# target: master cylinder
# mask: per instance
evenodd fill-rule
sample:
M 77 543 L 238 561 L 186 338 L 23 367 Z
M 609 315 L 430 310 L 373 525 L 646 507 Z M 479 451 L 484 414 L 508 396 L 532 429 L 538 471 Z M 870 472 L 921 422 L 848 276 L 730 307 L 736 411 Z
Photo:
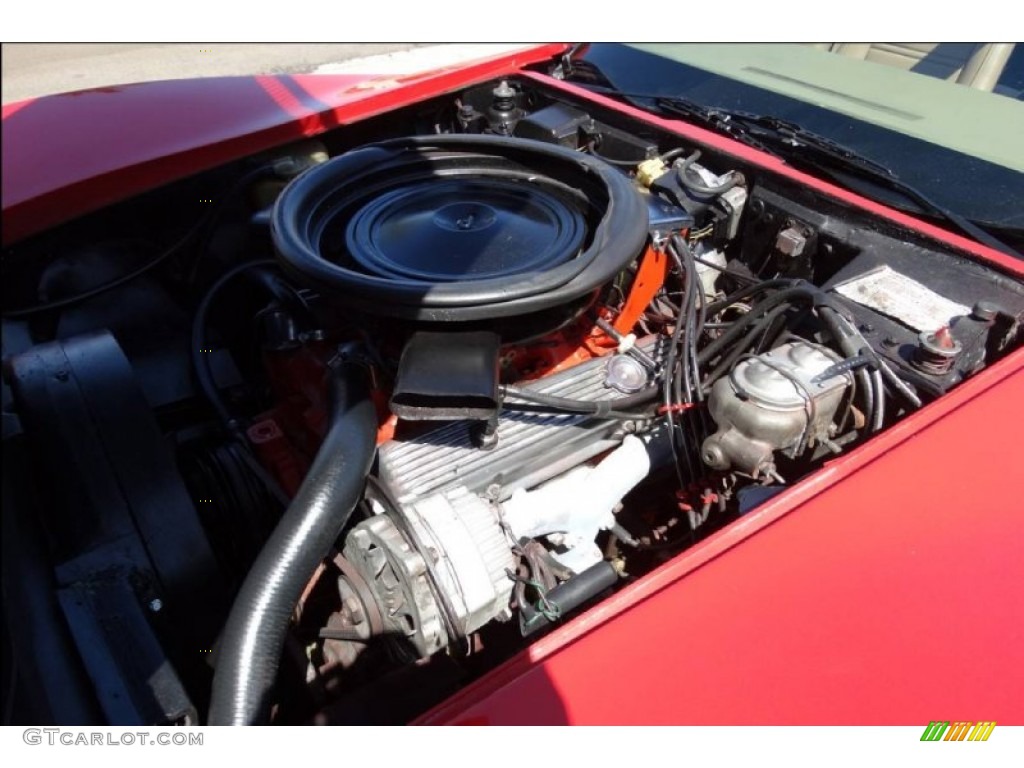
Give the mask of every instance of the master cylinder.
M 841 359 L 825 347 L 798 341 L 785 344 L 764 353 L 741 360 L 728 375 L 715 382 L 709 397 L 709 409 L 719 429 L 703 442 L 702 458 L 707 465 L 718 470 L 738 470 L 754 476 L 774 471 L 773 452 L 782 450 L 790 457 L 800 456 L 808 447 L 829 439 L 836 411 L 853 380 L 849 371 L 825 377 L 820 376 Z

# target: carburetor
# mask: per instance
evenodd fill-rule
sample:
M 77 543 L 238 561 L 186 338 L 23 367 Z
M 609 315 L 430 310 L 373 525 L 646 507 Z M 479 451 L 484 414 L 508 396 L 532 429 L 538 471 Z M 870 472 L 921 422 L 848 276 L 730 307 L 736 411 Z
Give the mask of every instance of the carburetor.
M 841 359 L 825 347 L 801 341 L 787 343 L 766 352 L 741 359 L 728 375 L 715 382 L 709 397 L 709 410 L 719 429 L 704 441 L 701 454 L 704 462 L 711 468 L 723 471 L 733 469 L 755 476 L 774 473 L 773 452 L 784 451 L 791 459 L 801 455 L 807 448 L 829 440 L 834 435 L 834 419 L 845 394 L 854 382 L 851 372 L 833 368 Z

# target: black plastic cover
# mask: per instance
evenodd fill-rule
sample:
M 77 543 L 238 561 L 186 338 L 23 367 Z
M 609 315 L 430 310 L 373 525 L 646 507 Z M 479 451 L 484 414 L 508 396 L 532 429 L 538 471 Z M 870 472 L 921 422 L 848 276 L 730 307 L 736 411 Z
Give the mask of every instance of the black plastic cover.
M 496 414 L 499 406 L 498 383 L 500 337 L 492 331 L 471 332 L 419 332 L 414 334 L 404 348 L 391 402 L 391 410 L 401 418 L 412 420 L 450 420 L 465 419 L 486 420 Z
M 516 125 L 515 134 L 518 137 L 558 144 L 576 150 L 579 145 L 579 134 L 581 129 L 592 125 L 593 121 L 588 114 L 561 103 L 557 103 L 536 111 L 521 119 Z

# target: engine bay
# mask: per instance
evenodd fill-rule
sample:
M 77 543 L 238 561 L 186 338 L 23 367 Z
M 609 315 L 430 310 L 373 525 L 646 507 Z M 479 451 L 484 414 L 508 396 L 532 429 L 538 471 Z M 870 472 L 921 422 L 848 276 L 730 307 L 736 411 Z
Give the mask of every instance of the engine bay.
M 4 571 L 7 643 L 31 686 L 23 706 L 61 723 L 406 723 L 603 599 L 807 478 L 1021 346 L 1024 286 L 1017 277 L 886 219 L 638 119 L 524 79 L 509 78 L 432 98 L 154 190 L 8 247 L 4 254 Z

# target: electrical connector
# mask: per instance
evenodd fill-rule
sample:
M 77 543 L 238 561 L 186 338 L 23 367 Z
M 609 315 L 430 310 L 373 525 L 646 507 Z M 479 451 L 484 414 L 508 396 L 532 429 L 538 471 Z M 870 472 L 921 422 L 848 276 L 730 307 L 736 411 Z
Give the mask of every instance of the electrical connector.
M 650 187 L 653 182 L 665 174 L 669 170 L 665 163 L 660 157 L 656 157 L 640 162 L 637 167 L 636 179 L 643 187 Z

